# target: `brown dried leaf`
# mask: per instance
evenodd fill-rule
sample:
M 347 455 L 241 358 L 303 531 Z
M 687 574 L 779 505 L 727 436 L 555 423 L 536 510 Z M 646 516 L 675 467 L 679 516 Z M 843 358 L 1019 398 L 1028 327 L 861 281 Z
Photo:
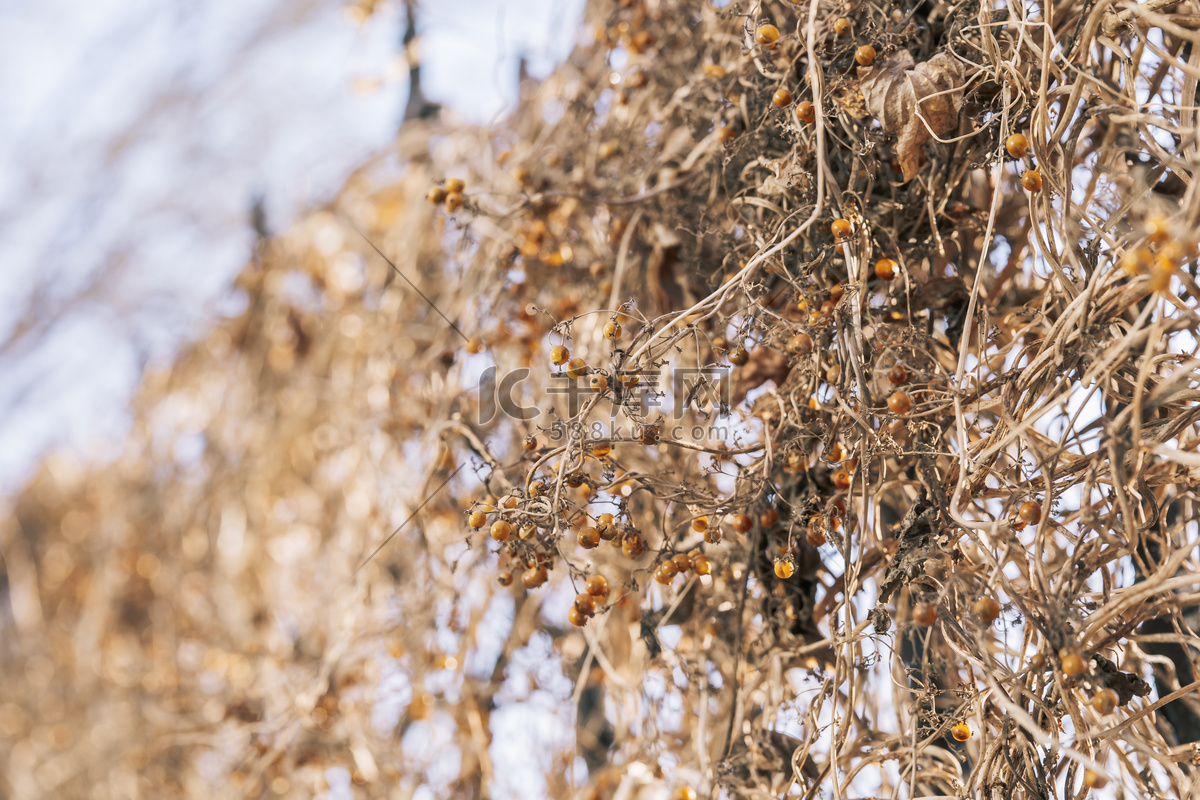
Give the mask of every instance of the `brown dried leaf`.
M 874 66 L 859 69 L 859 79 L 867 110 L 880 121 L 884 132 L 898 135 L 897 156 L 905 182 L 918 172 L 920 150 L 931 136 L 930 129 L 938 136 L 949 133 L 957 127 L 962 99 L 962 68 L 953 57 L 944 53 L 935 54 L 929 61 L 914 66 L 912 55 L 903 49 Z M 917 116 L 918 103 L 921 116 Z

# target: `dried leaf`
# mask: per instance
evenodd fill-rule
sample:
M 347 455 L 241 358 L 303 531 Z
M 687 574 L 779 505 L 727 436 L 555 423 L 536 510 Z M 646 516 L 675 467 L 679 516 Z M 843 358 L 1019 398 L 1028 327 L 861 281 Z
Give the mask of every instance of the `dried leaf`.
M 867 110 L 880 121 L 884 132 L 899 135 L 896 147 L 897 156 L 905 181 L 910 180 L 918 171 L 921 149 L 932 133 L 940 136 L 952 131 L 957 127 L 962 99 L 962 69 L 954 58 L 944 53 L 935 54 L 930 60 L 915 66 L 911 54 L 902 50 L 873 66 L 859 69 L 859 79 Z

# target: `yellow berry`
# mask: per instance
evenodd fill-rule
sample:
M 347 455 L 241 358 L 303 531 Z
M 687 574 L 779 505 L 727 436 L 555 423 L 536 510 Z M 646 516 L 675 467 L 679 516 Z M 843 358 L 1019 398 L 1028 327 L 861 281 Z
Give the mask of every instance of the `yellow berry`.
M 966 741 L 971 737 L 972 732 L 969 726 L 964 722 L 960 722 L 952 727 L 951 732 L 955 740 L 962 742 Z
M 1168 238 L 1169 232 L 1166 221 L 1160 217 L 1150 217 L 1145 220 L 1143 227 L 1145 233 L 1150 242 L 1160 244 Z
M 603 334 L 606 339 L 613 341 L 620 339 L 622 332 L 621 326 L 616 321 L 605 324 L 603 331 Z
M 794 573 L 795 569 L 793 560 L 789 557 L 776 560 L 774 564 L 774 571 L 777 577 L 785 580 L 791 577 Z
M 1068 648 L 1064 648 L 1059 652 L 1063 673 L 1068 677 L 1077 677 L 1085 672 L 1086 666 L 1082 656 Z
M 576 357 L 570 359 L 567 363 L 567 368 L 566 373 L 569 378 L 574 379 L 579 379 L 588 373 L 588 366 L 582 358 Z
M 570 355 L 570 351 L 564 346 L 560 345 L 552 348 L 550 358 L 551 362 L 556 366 L 560 366 L 568 362 Z
M 780 33 L 777 27 L 771 24 L 764 24 L 759 27 L 756 32 L 756 41 L 766 49 L 773 49 L 780 38 Z
M 484 527 L 487 521 L 487 515 L 482 511 L 475 511 L 470 514 L 469 519 L 469 524 L 474 528 L 478 529 Z
M 504 541 L 509 538 L 512 530 L 510 523 L 503 520 L 497 520 L 491 527 L 491 537 L 496 541 Z

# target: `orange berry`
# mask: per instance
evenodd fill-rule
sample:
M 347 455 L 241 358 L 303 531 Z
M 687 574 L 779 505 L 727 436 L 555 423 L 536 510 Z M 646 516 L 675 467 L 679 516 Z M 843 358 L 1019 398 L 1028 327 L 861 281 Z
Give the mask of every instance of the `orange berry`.
M 1151 290 L 1160 293 L 1165 293 L 1169 290 L 1171 281 L 1177 270 L 1175 265 L 1170 258 L 1160 254 L 1154 261 L 1149 271 L 1150 279 L 1149 283 Z
M 908 374 L 906 368 L 901 364 L 894 364 L 888 372 L 888 378 L 890 382 L 896 385 L 902 385 L 908 381 Z
M 1018 518 L 1023 522 L 1027 524 L 1039 524 L 1041 517 L 1041 508 L 1039 504 L 1031 500 L 1027 500 L 1020 505 L 1018 509 Z
M 1108 782 L 1107 778 L 1090 769 L 1085 769 L 1083 782 L 1086 787 L 1092 789 L 1100 789 L 1105 787 Z
M 824 528 L 823 522 L 819 517 L 815 517 L 809 521 L 806 536 L 806 542 L 813 547 L 819 547 L 823 545 L 827 542 L 827 537 Z
M 793 100 L 792 92 L 785 88 L 775 92 L 772 99 L 773 104 L 779 108 L 784 108 L 791 104 Z
M 691 525 L 691 529 L 699 533 L 705 532 L 708 528 L 709 524 L 707 516 L 701 516 L 692 520 Z
M 552 348 L 550 358 L 553 365 L 560 366 L 567 363 L 570 357 L 570 351 L 564 346 L 560 345 Z
M 964 722 L 960 722 L 952 727 L 951 732 L 954 739 L 960 742 L 965 742 L 971 737 L 972 732 L 969 726 Z
M 603 330 L 603 334 L 606 339 L 613 341 L 620 339 L 622 332 L 621 326 L 617 322 L 613 321 L 606 324 Z
M 789 578 L 794 574 L 795 568 L 793 560 L 789 557 L 779 559 L 774 562 L 774 571 L 777 577 L 785 580 Z
M 1001 609 L 998 601 L 991 597 L 980 597 L 972 606 L 972 612 L 984 622 L 989 624 L 995 621 L 999 617 Z
M 448 192 L 444 202 L 444 208 L 449 213 L 454 213 L 462 207 L 464 200 L 462 194 L 457 192 Z
M 1169 230 L 1166 221 L 1160 217 L 1149 217 L 1143 224 L 1144 232 L 1150 242 L 1160 244 L 1165 241 L 1169 234 Z
M 1071 648 L 1062 648 L 1059 653 L 1063 673 L 1068 677 L 1076 677 L 1083 674 L 1086 670 L 1086 665 L 1080 654 Z
M 741 512 L 735 516 L 732 523 L 735 531 L 739 533 L 746 533 L 750 531 L 753 525 L 753 522 L 750 516 Z
M 710 527 L 704 534 L 704 542 L 711 544 L 717 544 L 721 542 L 722 536 L 720 529 L 715 527 Z
M 876 50 L 870 45 L 865 45 L 856 49 L 855 56 L 855 62 L 864 67 L 871 66 L 876 56 Z
M 664 561 L 656 568 L 654 576 L 655 581 L 664 585 L 669 585 L 677 574 L 674 564 L 670 561 Z
M 441 187 L 435 186 L 430 189 L 426 195 L 427 199 L 430 202 L 435 205 L 439 205 L 444 202 L 447 193 L 445 189 Z
M 1022 186 L 1027 190 L 1031 192 L 1038 192 L 1042 187 L 1042 177 L 1040 173 L 1037 169 L 1031 169 L 1023 173 L 1021 180 Z
M 512 529 L 509 522 L 502 520 L 498 520 L 492 524 L 490 532 L 491 538 L 499 542 L 505 541 L 511 535 Z
M 544 584 L 548 579 L 548 573 L 545 567 L 538 566 L 527 569 L 522 575 L 522 582 L 526 589 L 534 589 Z
M 684 553 L 680 553 L 673 556 L 671 560 L 677 572 L 681 574 L 684 573 L 692 568 L 692 560 L 690 556 Z
M 888 406 L 890 411 L 895 414 L 900 415 L 906 414 L 911 410 L 912 404 L 911 398 L 905 391 L 897 391 L 888 397 Z
M 672 800 L 697 800 L 697 793 L 690 787 L 684 786 L 676 789 L 672 796 Z
M 850 20 L 844 17 L 840 17 L 834 21 L 833 26 L 835 33 L 839 36 L 844 36 L 849 33 L 851 26 Z
M 730 352 L 728 357 L 730 362 L 737 366 L 742 366 L 749 362 L 749 355 L 746 349 L 743 346 L 739 345 Z
M 595 374 L 590 377 L 589 382 L 590 388 L 597 393 L 602 393 L 608 389 L 608 381 L 606 376 L 602 374 Z
M 578 609 L 583 614 L 590 616 L 595 613 L 595 599 L 591 594 L 585 593 L 581 593 L 576 596 L 574 603 L 574 608 Z
M 726 143 L 736 138 L 736 131 L 731 125 L 722 125 L 717 130 L 717 137 L 719 141 Z
M 850 488 L 851 482 L 851 476 L 846 470 L 838 470 L 833 477 L 833 482 L 836 488 L 840 490 L 845 490 Z
M 592 549 L 598 546 L 601 540 L 601 535 L 597 528 L 593 527 L 585 527 L 578 532 L 577 540 L 579 545 L 585 549 Z
M 780 33 L 777 27 L 771 24 L 763 24 L 757 30 L 755 36 L 758 43 L 767 49 L 773 49 L 780 38 Z
M 568 610 L 568 620 L 572 626 L 583 627 L 586 623 L 588 619 L 588 616 L 580 611 L 577 607 L 573 606 Z
M 470 514 L 469 519 L 469 524 L 474 528 L 478 529 L 484 527 L 487 521 L 487 515 L 481 511 L 475 511 Z
M 456 192 L 461 194 L 465 189 L 465 183 L 463 180 L 455 178 L 451 178 L 444 181 L 445 188 L 447 192 Z
M 934 624 L 937 616 L 936 607 L 931 603 L 922 601 L 916 604 L 913 609 L 913 617 L 914 621 L 923 626 L 929 626 Z
M 897 262 L 889 258 L 881 258 L 875 264 L 874 270 L 877 277 L 883 280 L 888 281 L 892 280 L 895 275 L 895 271 L 898 265 Z
M 603 599 L 608 597 L 609 593 L 609 585 L 607 579 L 602 575 L 594 575 L 589 577 L 586 583 L 586 590 L 588 594 L 594 597 Z
M 827 455 L 828 460 L 835 463 L 841 462 L 845 458 L 846 454 L 845 448 L 843 446 L 840 442 L 835 442 L 830 445 Z
M 812 338 L 809 334 L 803 333 L 798 333 L 789 340 L 788 349 L 794 354 L 802 356 L 806 356 L 812 353 L 814 348 L 814 343 Z
M 1008 137 L 1005 144 L 1006 149 L 1010 156 L 1014 158 L 1022 158 L 1029 153 L 1029 145 L 1026 136 L 1020 133 L 1016 133 Z
M 808 124 L 815 122 L 816 117 L 815 106 L 811 101 L 805 100 L 800 102 L 797 106 L 795 114 L 800 122 Z
M 831 225 L 831 232 L 834 237 L 839 240 L 845 240 L 851 235 L 852 229 L 851 223 L 845 219 L 840 218 L 835 220 Z
M 759 522 L 763 527 L 768 528 L 776 524 L 779 519 L 779 514 L 777 510 L 773 508 L 767 508 L 760 516 Z
M 539 445 L 539 441 L 536 435 L 529 435 L 523 441 L 523 448 L 527 451 L 532 451 L 537 449 Z
M 497 575 L 497 581 L 500 586 L 506 587 L 511 585 L 513 581 L 513 576 L 511 572 L 503 571 Z
M 640 534 L 635 531 L 629 531 L 621 538 L 621 548 L 625 555 L 631 558 L 635 558 L 641 555 L 644 551 L 645 547 L 644 542 Z
M 1097 712 L 1106 714 L 1112 712 L 1116 707 L 1119 699 L 1116 693 L 1112 689 L 1106 688 L 1102 688 L 1096 693 L 1092 699 L 1092 706 Z
M 697 555 L 692 558 L 693 569 L 697 575 L 709 575 L 711 572 L 711 563 L 707 557 L 703 555 Z

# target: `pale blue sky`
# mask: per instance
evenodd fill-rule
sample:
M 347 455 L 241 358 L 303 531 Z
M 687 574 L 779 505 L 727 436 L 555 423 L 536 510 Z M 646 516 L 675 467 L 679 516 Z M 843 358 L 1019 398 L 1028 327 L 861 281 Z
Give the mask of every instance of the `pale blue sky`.
M 249 254 L 254 235 L 245 221 L 254 195 L 263 195 L 272 228 L 280 230 L 303 208 L 329 198 L 356 165 L 391 139 L 405 103 L 407 80 L 397 59 L 404 18 L 394 3 L 360 27 L 338 0 L 232 0 L 165 4 L 144 0 L 45 1 L 33 4 L 0 4 L 0 29 L 6 33 L 0 66 L 0 342 L 20 327 L 23 333 L 0 351 L 0 491 L 15 488 L 46 448 L 59 444 L 98 455 L 112 450 L 127 425 L 126 404 L 146 363 L 170 358 L 180 343 L 231 307 L 227 288 Z M 535 75 L 544 75 L 570 51 L 578 36 L 583 0 L 422 0 L 420 21 L 426 94 L 470 122 L 493 122 L 515 99 L 518 56 L 525 54 Z M 396 79 L 373 93 L 354 91 L 355 78 L 386 78 Z

